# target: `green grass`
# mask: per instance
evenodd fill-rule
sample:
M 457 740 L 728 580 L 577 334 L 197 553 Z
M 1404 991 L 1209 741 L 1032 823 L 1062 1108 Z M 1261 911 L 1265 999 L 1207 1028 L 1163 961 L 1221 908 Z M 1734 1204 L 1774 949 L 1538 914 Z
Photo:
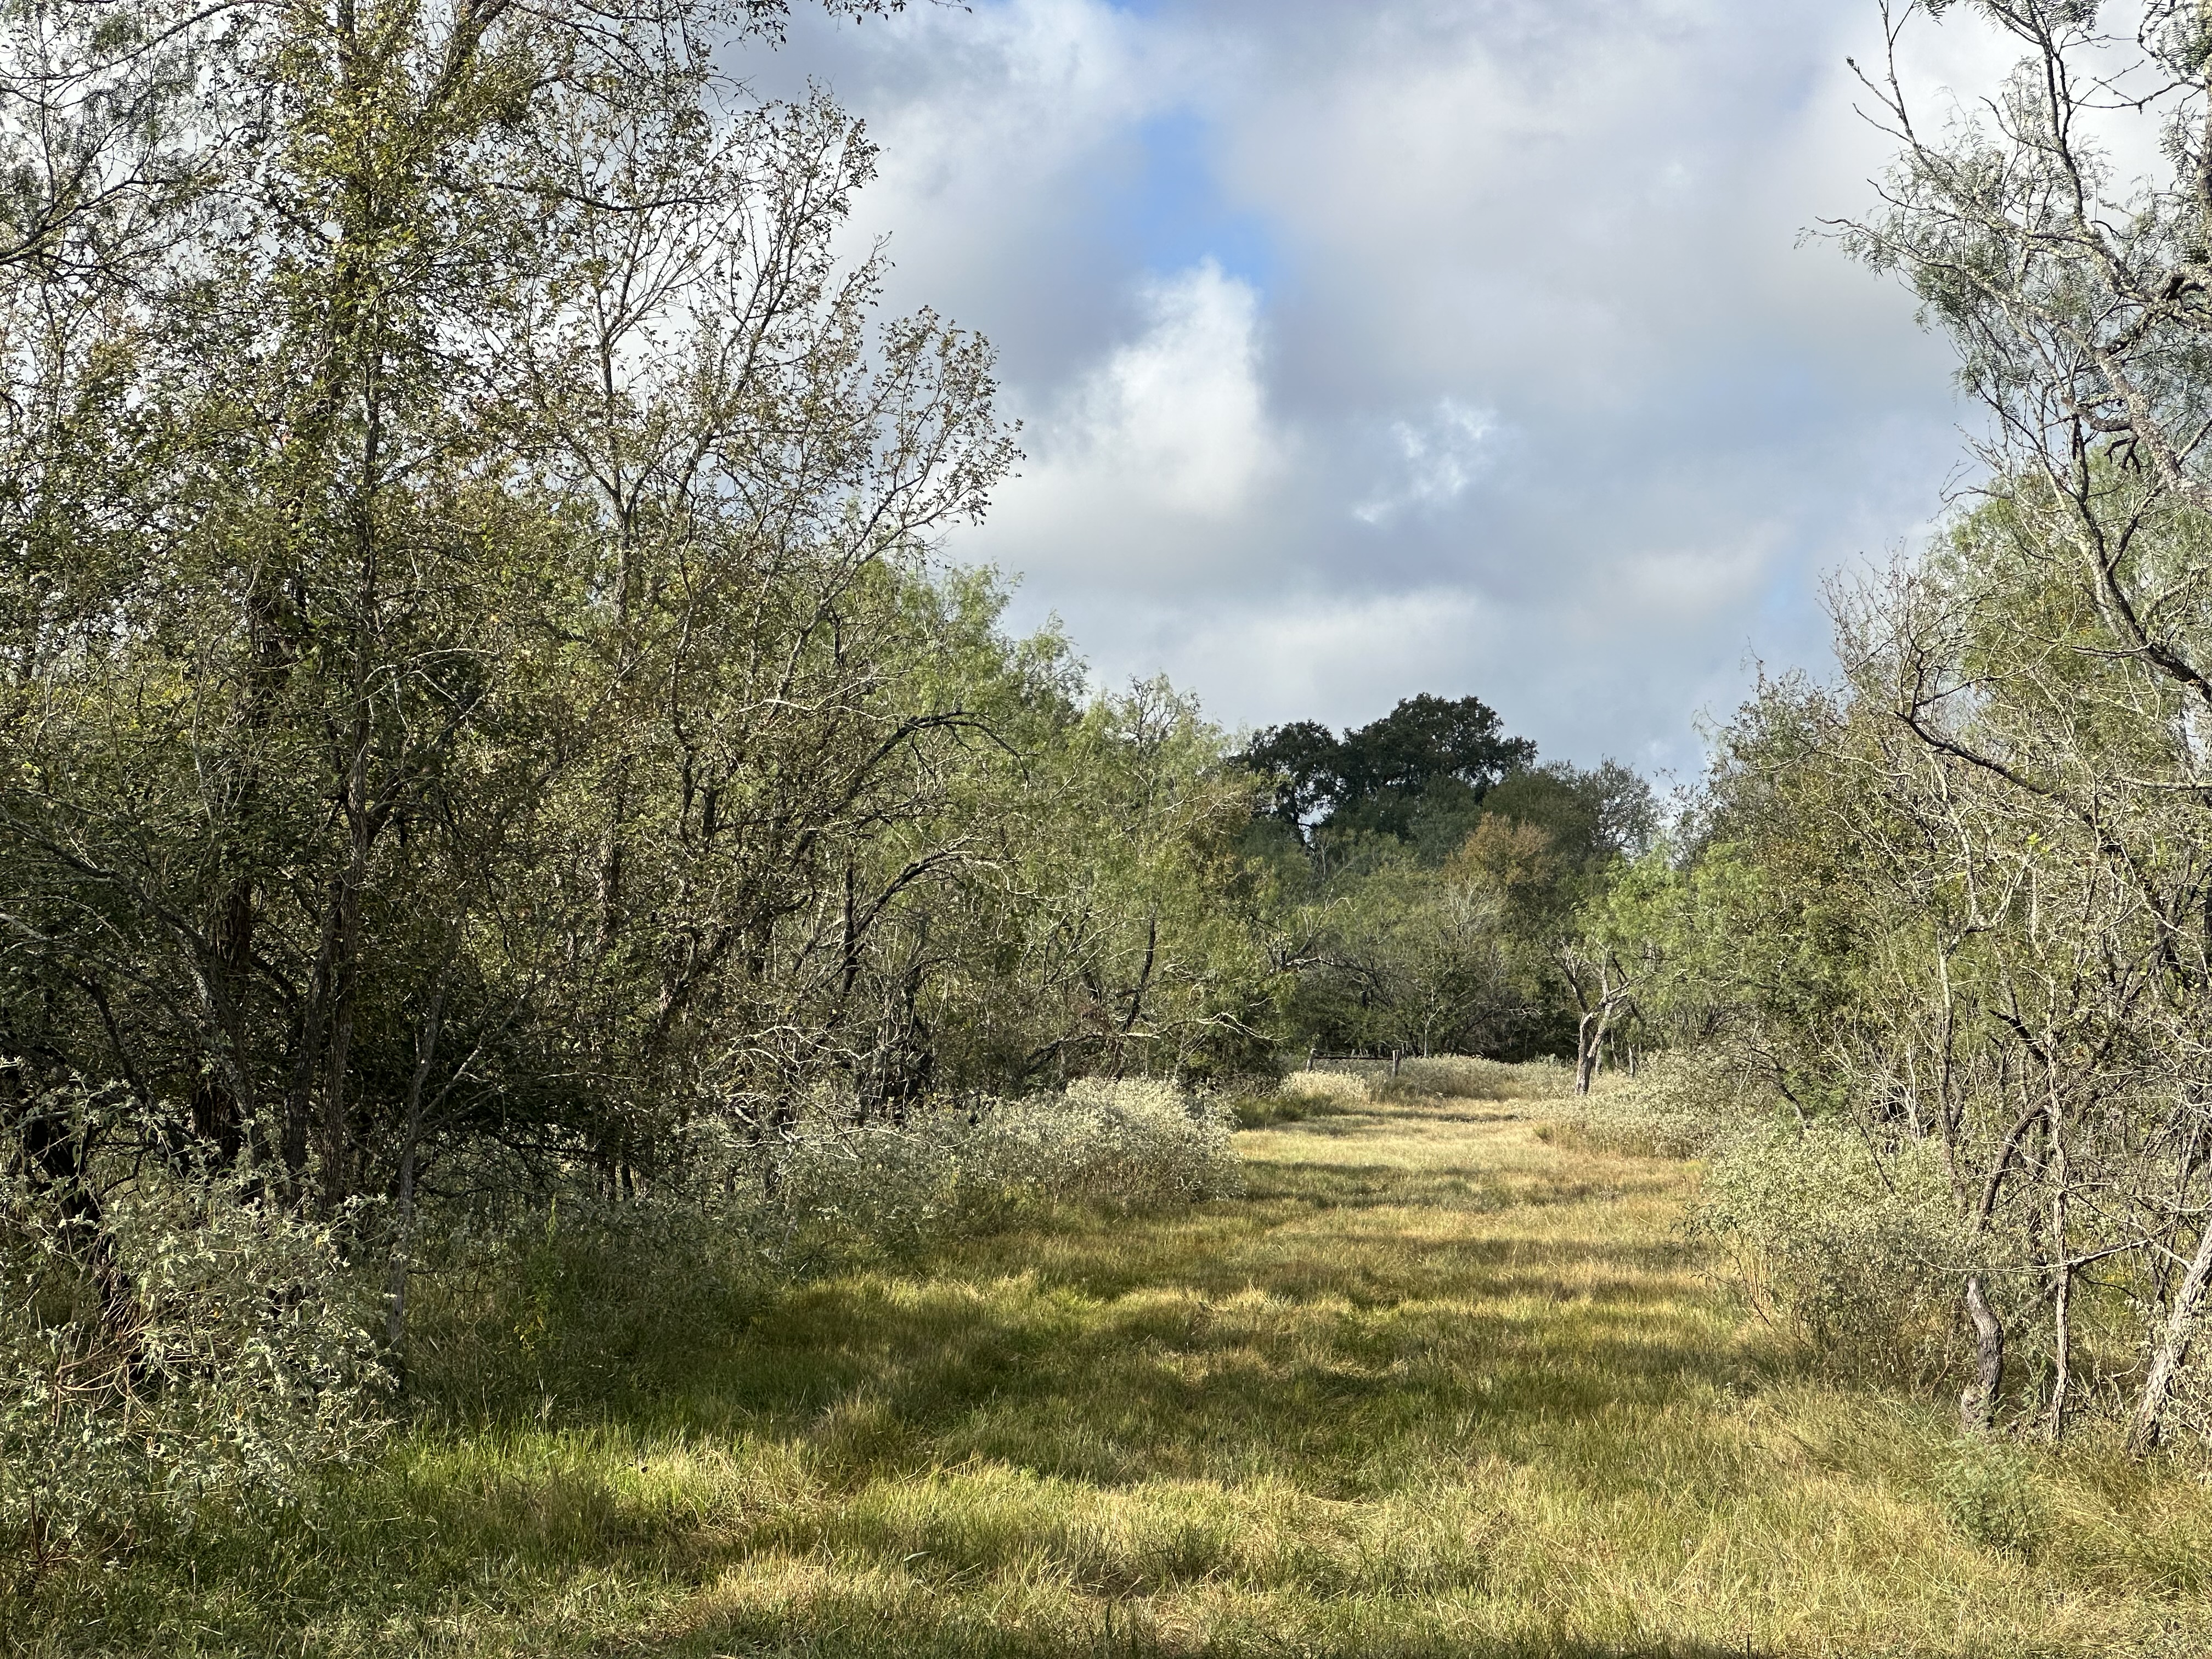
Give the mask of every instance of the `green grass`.
M 1261 1094 L 1239 1094 L 1227 1102 L 1237 1128 L 1248 1130 L 1277 1127 L 1322 1117 L 1342 1115 L 1346 1109 L 1338 1102 L 1326 1097 L 1304 1096 L 1286 1091 Z
M 1249 1196 L 1151 1220 L 1085 1214 L 946 1247 L 927 1261 L 817 1281 L 771 1298 L 656 1368 L 659 1384 L 576 1422 L 556 1399 L 508 1419 L 410 1435 L 373 1474 L 291 1514 L 218 1528 L 50 1585 L 14 1631 L 24 1653 L 923 1656 L 1198 1653 L 1307 1656 L 2197 1655 L 2212 1650 L 2212 1492 L 2192 1464 L 2136 1465 L 2090 1437 L 2061 1455 L 1964 1441 L 1932 1403 L 1849 1389 L 1801 1370 L 1705 1290 L 1674 1238 L 1692 1167 L 1543 1139 L 1540 1098 L 1376 1105 L 1242 1134 Z

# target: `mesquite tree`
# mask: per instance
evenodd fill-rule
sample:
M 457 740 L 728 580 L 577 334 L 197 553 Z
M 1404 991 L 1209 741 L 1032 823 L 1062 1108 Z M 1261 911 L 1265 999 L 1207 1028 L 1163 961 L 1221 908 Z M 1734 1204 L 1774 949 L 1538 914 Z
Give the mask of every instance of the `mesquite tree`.
M 899 1117 L 935 1092 L 1215 1065 L 1254 1044 L 1268 1000 L 1237 889 L 1251 788 L 1196 708 L 1161 685 L 1094 698 L 1063 641 L 1006 640 L 992 580 L 933 561 L 938 529 L 980 511 L 1013 459 L 984 343 L 933 314 L 881 316 L 882 258 L 844 236 L 875 155 L 860 127 L 823 98 L 762 104 L 721 75 L 708 47 L 773 25 L 776 4 L 349 3 L 20 9 L 0 73 L 12 232 L 0 238 L 0 325 L 11 396 L 0 409 L 0 1163 L 130 1323 L 128 1275 L 100 1249 L 104 1200 L 138 1180 L 218 1181 L 240 1200 L 390 1248 L 386 1334 L 398 1343 L 418 1195 L 516 1176 L 635 1194 L 709 1137 L 769 1157 L 803 1107 Z
M 2203 1168 L 2205 935 L 2212 895 L 2197 849 L 2212 829 L 2212 575 L 2203 526 L 2212 495 L 2212 14 L 2197 0 L 2153 0 L 2117 28 L 2081 0 L 1975 0 L 1970 4 L 1883 9 L 1890 58 L 1863 77 L 1901 151 L 1876 213 L 1838 228 L 1851 252 L 1907 279 L 1960 350 L 1962 381 L 1993 414 L 1994 503 L 1923 577 L 1905 579 L 1845 616 L 1845 650 L 1862 696 L 1887 708 L 1885 785 L 1948 860 L 1949 934 L 1931 938 L 1942 998 L 1952 996 L 1949 964 L 2003 936 L 1981 1011 L 2007 1056 L 1989 1109 L 2008 1120 L 1990 1142 L 1978 1219 L 2029 1159 L 2049 1193 L 2039 1261 L 2055 1332 L 2050 1426 L 2057 1433 L 2068 1401 L 2069 1304 L 2081 1268 L 2133 1249 L 2153 1335 L 2133 1430 L 2140 1444 L 2154 1442 L 2212 1271 Z M 1915 11 L 1971 13 L 2014 39 L 2024 55 L 1975 116 L 1931 131 L 1904 92 L 1896 55 Z M 2156 177 L 2124 177 L 2111 158 L 2124 125 L 2148 131 L 2166 165 Z M 2110 1212 L 2077 1243 L 2088 1210 Z M 2003 926 L 2024 907 L 2025 936 Z

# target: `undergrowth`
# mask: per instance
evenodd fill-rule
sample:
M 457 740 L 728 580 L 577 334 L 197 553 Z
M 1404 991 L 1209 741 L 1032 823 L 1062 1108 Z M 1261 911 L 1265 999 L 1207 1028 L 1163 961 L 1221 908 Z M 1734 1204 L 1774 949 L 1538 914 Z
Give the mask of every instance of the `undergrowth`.
M 228 1516 L 52 1579 L 0 1624 L 23 1654 L 787 1656 L 1160 1654 L 1362 1656 L 2197 1655 L 2212 1646 L 2205 1471 L 2178 1456 L 2136 1462 L 2095 1431 L 2057 1452 L 1963 1435 L 1939 1401 L 1835 1376 L 1714 1291 L 1680 1226 L 1697 1165 L 1538 1138 L 1560 1105 L 1547 1077 L 1472 1096 L 1364 1100 L 1238 1137 L 1245 1194 L 1164 1208 L 1060 1202 L 890 1256 L 851 1260 L 728 1304 L 699 1303 L 672 1261 L 671 1295 L 689 1309 L 588 1396 L 416 1423 L 379 1461 L 283 1514 Z

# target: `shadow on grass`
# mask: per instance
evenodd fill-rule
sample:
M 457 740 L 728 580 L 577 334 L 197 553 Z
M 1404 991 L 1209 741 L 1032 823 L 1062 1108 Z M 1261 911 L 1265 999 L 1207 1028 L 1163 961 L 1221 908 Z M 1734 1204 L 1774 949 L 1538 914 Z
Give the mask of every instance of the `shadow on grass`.
M 412 1455 L 274 1524 L 184 1541 L 139 1588 L 144 1605 L 102 1608 L 112 1628 L 148 1632 L 127 1652 L 601 1651 L 603 1641 L 561 1632 L 629 1630 L 623 1650 L 706 1655 L 1008 1655 L 1141 1653 L 1718 1656 L 1722 1650 L 1508 1636 L 1476 1640 L 1392 1613 L 1395 1536 L 1350 1538 L 1345 1506 L 1389 1507 L 1407 1483 L 1540 1465 L 1552 1490 L 1610 1498 L 1640 1489 L 1669 1408 L 1741 1383 L 1747 1362 L 1690 1287 L 1680 1249 L 1650 1236 L 1540 1237 L 1510 1213 L 1605 1201 L 1620 1191 L 1564 1171 L 1496 1169 L 1473 1160 L 1445 1166 L 1323 1164 L 1255 1168 L 1255 1199 L 1161 1218 L 1065 1216 L 1054 1226 L 968 1239 L 926 1260 L 798 1286 L 655 1358 L 658 1383 L 579 1400 L 488 1401 L 484 1421 L 416 1440 Z M 1297 1639 L 1218 1623 L 1194 1647 L 1142 1601 L 1230 1586 L 1249 1599 L 1305 1595 Z M 1426 1594 L 1481 1594 L 1490 1571 L 1480 1528 L 1504 1522 L 1474 1510 L 1417 1571 Z M 1720 1492 L 1731 1455 L 1692 1413 L 1666 1428 Z M 466 1643 L 441 1603 L 515 1632 L 520 1647 Z M 1256 1544 L 1274 1510 L 1296 1511 L 1303 1533 Z M 1358 1626 L 1332 1636 L 1334 1597 L 1360 1606 Z M 315 1608 L 343 1610 L 322 1638 L 298 1634 Z M 1027 1596 L 1038 1600 L 1036 1620 L 991 1613 Z
M 1553 1637 L 1457 1638 L 1435 1631 L 1399 1636 L 1366 1629 L 1337 1640 L 1302 1636 L 1271 1639 L 1257 1632 L 1244 1639 L 1213 1639 L 1195 1646 L 1147 1628 L 1143 1609 L 1133 1609 L 1113 1620 L 1101 1614 L 1095 1635 L 974 1627 L 948 1621 L 922 1630 L 901 1619 L 897 1647 L 882 1646 L 887 1616 L 856 1606 L 799 1625 L 780 1614 L 733 1620 L 715 1630 L 703 1649 L 694 1637 L 675 1650 L 773 1659 L 874 1659 L 894 1652 L 917 1659 L 1152 1659 L 1152 1656 L 1203 1656 L 1256 1659 L 1768 1659 L 1772 1650 L 1745 1644 L 1577 1641 Z

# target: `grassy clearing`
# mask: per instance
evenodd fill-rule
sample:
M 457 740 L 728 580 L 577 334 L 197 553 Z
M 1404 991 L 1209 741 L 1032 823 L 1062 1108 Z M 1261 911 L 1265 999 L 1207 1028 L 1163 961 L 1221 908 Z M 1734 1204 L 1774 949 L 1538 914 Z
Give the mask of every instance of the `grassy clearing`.
M 1351 1107 L 1241 1135 L 1249 1196 L 1146 1221 L 1079 1213 L 952 1247 L 925 1262 L 826 1279 L 760 1304 L 598 1421 L 568 1421 L 557 1399 L 521 1419 L 414 1434 L 369 1478 L 301 1512 L 150 1552 L 131 1568 L 52 1587 L 15 1644 L 27 1653 L 881 1655 L 2196 1655 L 2212 1650 L 2212 1489 L 2178 1462 L 2144 1470 L 2092 1444 L 2057 1458 L 1963 1442 L 1935 1407 L 1844 1389 L 1802 1374 L 1704 1290 L 1673 1238 L 1690 1167 L 1540 1138 L 1542 1100 L 1437 1099 Z

